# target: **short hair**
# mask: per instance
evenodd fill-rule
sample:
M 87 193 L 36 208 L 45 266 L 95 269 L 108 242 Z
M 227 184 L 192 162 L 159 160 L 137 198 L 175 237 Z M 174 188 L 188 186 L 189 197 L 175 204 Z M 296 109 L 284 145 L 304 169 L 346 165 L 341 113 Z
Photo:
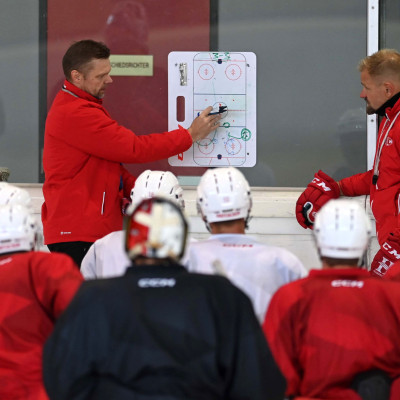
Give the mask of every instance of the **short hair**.
M 68 48 L 62 60 L 62 65 L 65 76 L 67 80 L 70 80 L 72 70 L 76 70 L 84 74 L 90 70 L 90 62 L 94 59 L 108 59 L 110 56 L 110 49 L 103 43 L 88 39 L 75 42 Z
M 383 76 L 386 77 L 394 77 L 395 79 L 400 81 L 400 53 L 393 49 L 382 49 L 377 52 L 371 55 L 364 58 L 359 62 L 358 67 L 359 72 L 366 70 L 370 76 L 375 77 Z
M 352 259 L 354 258 L 348 259 L 344 259 L 334 258 L 323 256 L 321 256 L 321 261 L 325 262 L 328 266 L 333 267 L 339 265 L 350 265 L 355 267 L 359 266 L 359 259 Z
M 211 221 L 210 225 L 231 227 L 233 226 L 240 221 L 243 221 L 245 224 L 245 217 L 231 220 L 218 221 L 212 222 Z

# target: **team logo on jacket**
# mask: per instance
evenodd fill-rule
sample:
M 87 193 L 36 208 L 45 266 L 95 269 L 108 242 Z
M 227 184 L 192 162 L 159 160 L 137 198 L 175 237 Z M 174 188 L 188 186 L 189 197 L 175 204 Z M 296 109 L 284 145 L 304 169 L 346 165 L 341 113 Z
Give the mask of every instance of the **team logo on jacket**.
M 393 143 L 393 139 L 390 137 L 389 136 L 386 140 L 385 145 L 387 146 L 391 146 Z

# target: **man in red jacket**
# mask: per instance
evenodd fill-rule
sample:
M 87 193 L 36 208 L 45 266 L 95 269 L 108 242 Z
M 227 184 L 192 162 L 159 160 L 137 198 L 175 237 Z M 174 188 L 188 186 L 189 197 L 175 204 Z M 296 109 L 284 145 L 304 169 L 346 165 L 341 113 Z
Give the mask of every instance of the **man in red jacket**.
M 0 205 L 0 343 L 0 398 L 20 400 L 48 400 L 42 378 L 42 353 L 43 345 L 53 329 L 55 321 L 65 309 L 84 279 L 70 257 L 63 254 L 51 254 L 47 252 L 32 251 L 35 245 L 37 224 L 29 209 L 21 204 L 16 204 L 13 196 L 7 205 Z
M 361 60 L 359 64 L 359 69 L 363 88 L 360 95 L 366 102 L 366 108 L 367 114 L 377 114 L 382 117 L 373 168 L 366 172 L 354 175 L 336 182 L 322 171 L 317 172 L 314 178 L 299 198 L 296 205 L 296 216 L 299 223 L 305 228 L 312 228 L 315 215 L 326 201 L 341 195 L 348 196 L 370 195 L 370 203 L 376 222 L 377 237 L 381 247 L 371 264 L 371 273 L 378 276 L 383 276 L 393 263 L 400 259 L 400 120 L 399 116 L 400 112 L 400 53 L 393 50 L 383 49 Z
M 398 344 L 398 333 L 400 329 L 400 282 L 396 280 L 384 280 L 371 276 L 366 270 L 359 268 L 369 241 L 370 222 L 363 208 L 355 200 L 337 199 L 325 204 L 316 217 L 314 231 L 316 242 L 322 263 L 322 270 L 311 270 L 308 277 L 288 284 L 277 290 L 270 303 L 263 326 L 264 331 L 275 359 L 287 381 L 286 395 L 290 398 L 301 396 L 312 399 L 380 400 L 384 399 L 399 400 L 400 395 L 398 378 L 400 374 L 400 348 Z
M 188 129 L 180 127 L 174 131 L 138 136 L 112 119 L 101 103 L 107 86 L 111 82 L 110 50 L 102 43 L 91 40 L 83 40 L 72 44 L 63 57 L 63 68 L 66 80 L 61 90 L 57 95 L 49 111 L 46 122 L 43 161 L 45 176 L 43 191 L 45 201 L 42 207 L 42 218 L 45 242 L 51 251 L 63 252 L 70 255 L 79 266 L 90 245 L 95 241 L 113 231 L 122 229 L 121 201 L 124 197 L 128 198 L 135 179 L 120 163 L 143 163 L 164 159 L 185 151 L 196 141 L 204 138 L 214 129 L 220 119 L 219 115 L 208 115 L 213 107 L 208 107 L 196 118 Z

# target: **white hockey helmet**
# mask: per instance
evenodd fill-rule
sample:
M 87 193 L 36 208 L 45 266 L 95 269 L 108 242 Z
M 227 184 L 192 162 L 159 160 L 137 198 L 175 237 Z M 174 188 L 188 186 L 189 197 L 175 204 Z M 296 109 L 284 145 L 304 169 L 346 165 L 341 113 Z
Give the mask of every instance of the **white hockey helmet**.
M 125 219 L 125 246 L 129 258 L 134 259 L 140 256 L 151 258 L 170 259 L 177 261 L 181 259 L 185 251 L 188 229 L 188 225 L 181 209 L 173 202 L 163 197 L 154 197 L 141 201 Z
M 30 208 L 32 207 L 32 201 L 30 196 L 27 190 L 17 187 L 6 182 L 0 182 L 0 205 L 15 204 L 20 204 Z
M 135 206 L 140 203 L 143 199 L 147 199 L 156 196 L 165 197 L 175 202 L 181 209 L 185 209 L 185 205 L 183 197 L 183 190 L 179 183 L 179 181 L 173 173 L 169 171 L 157 171 L 147 170 L 140 174 L 136 181 L 134 186 L 131 191 L 131 195 L 132 205 Z
M 222 167 L 220 168 L 208 169 L 203 175 L 197 188 L 197 208 L 209 230 L 209 223 L 226 221 L 244 218 L 246 222 L 246 228 L 252 206 L 252 199 L 250 187 L 244 175 L 237 169 L 233 167 Z
M 357 201 L 348 199 L 333 199 L 326 203 L 317 214 L 316 217 L 313 231 L 319 251 L 321 256 L 340 259 L 357 259 L 361 260 L 367 248 L 369 242 L 371 231 L 371 226 L 370 221 L 365 211 Z
M 21 251 L 29 251 L 34 249 L 36 241 L 37 227 L 36 221 L 29 208 L 19 204 L 10 204 L 6 205 L 0 206 L 0 254 Z

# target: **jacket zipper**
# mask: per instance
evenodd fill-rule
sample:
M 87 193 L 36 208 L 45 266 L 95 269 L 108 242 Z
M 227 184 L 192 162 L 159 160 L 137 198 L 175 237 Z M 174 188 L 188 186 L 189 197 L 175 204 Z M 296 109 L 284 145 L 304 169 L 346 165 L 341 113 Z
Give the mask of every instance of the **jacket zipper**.
M 101 210 L 101 215 L 104 215 L 105 199 L 106 192 L 104 190 L 103 195 Z

